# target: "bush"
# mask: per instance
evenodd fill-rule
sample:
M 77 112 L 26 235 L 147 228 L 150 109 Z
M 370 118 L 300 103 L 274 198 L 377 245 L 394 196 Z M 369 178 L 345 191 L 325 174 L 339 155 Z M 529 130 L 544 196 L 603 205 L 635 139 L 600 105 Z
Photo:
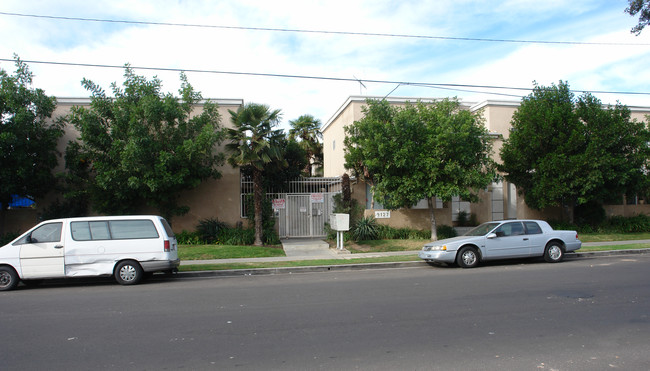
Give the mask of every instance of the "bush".
M 216 243 L 219 239 L 220 234 L 227 228 L 226 223 L 218 221 L 218 219 L 214 218 L 209 218 L 207 219 L 203 219 L 199 221 L 196 232 L 202 241 L 207 244 L 211 244 Z
M 463 227 L 467 226 L 469 222 L 468 218 L 468 213 L 464 211 L 459 211 L 457 218 L 458 227 L 459 226 Z
M 0 246 L 5 246 L 3 245 L 7 244 L 12 241 L 19 236 L 19 233 L 12 232 L 8 232 L 1 236 L 0 237 Z
M 191 232 L 184 230 L 181 232 L 176 234 L 177 243 L 181 245 L 195 245 L 204 244 L 204 243 L 199 236 L 200 235 L 196 232 Z
M 359 220 L 354 226 L 351 232 L 352 237 L 355 241 L 370 240 L 376 240 L 378 237 L 378 230 L 376 221 L 374 217 L 364 217 Z
M 412 228 L 396 228 L 385 225 L 377 224 L 378 235 L 378 239 L 425 239 L 430 237 L 430 233 L 429 231 L 410 229 Z
M 579 226 L 588 226 L 593 228 L 603 224 L 606 220 L 606 213 L 604 209 L 600 203 L 594 202 L 589 202 L 575 207 L 574 213 L 574 217 L 575 223 Z
M 233 228 L 229 228 L 224 230 L 221 236 L 221 240 L 219 242 L 226 245 L 252 245 L 255 240 L 255 234 L 254 229 Z
M 456 231 L 453 227 L 445 225 L 441 225 L 436 228 L 438 239 L 443 239 L 456 237 L 457 236 L 457 232 Z
M 644 214 L 640 214 L 632 217 L 627 217 L 615 216 L 610 218 L 605 224 L 605 228 L 611 231 L 617 233 L 633 233 L 650 232 L 650 217 Z

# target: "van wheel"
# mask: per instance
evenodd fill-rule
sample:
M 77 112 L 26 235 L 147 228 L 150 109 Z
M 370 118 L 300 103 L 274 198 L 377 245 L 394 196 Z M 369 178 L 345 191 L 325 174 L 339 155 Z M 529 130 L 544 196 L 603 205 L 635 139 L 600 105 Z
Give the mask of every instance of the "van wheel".
M 117 264 L 114 272 L 114 276 L 116 280 L 119 284 L 126 285 L 133 285 L 139 283 L 143 277 L 144 273 L 140 265 L 136 261 L 126 260 L 128 261 L 123 261 Z
M 6 291 L 14 289 L 19 283 L 19 278 L 17 274 L 13 268 L 5 266 L 0 267 L 0 291 Z

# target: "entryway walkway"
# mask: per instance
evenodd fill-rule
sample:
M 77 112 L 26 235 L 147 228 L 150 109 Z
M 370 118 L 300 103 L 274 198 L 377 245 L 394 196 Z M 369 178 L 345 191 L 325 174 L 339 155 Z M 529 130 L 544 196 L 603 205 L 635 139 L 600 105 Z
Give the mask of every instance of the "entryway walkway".
M 283 248 L 287 257 L 331 258 L 340 254 L 334 249 L 330 249 L 329 244 L 321 239 L 317 238 L 290 238 L 281 240 Z M 347 252 L 345 250 L 339 253 Z

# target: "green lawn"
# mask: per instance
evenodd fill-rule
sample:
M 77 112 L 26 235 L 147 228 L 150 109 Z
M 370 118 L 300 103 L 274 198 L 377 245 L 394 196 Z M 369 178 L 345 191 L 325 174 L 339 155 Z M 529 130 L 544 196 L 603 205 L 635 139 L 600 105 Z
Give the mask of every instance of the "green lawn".
M 264 247 L 252 246 L 208 245 L 179 245 L 179 256 L 181 260 L 206 260 L 236 258 L 271 257 L 285 256 L 281 246 Z M 353 254 L 372 252 L 413 251 L 419 251 L 428 240 L 426 239 L 412 239 L 408 240 L 380 240 L 355 242 L 349 241 L 345 243 L 345 247 Z M 581 234 L 580 238 L 582 242 L 600 242 L 650 239 L 650 232 L 640 234 Z M 583 246 L 580 251 L 598 251 L 630 249 L 650 248 L 650 244 L 632 244 L 630 245 L 613 245 L 590 247 Z M 365 258 L 355 258 L 353 259 L 335 259 L 324 261 L 316 261 L 319 265 L 324 264 L 338 264 L 363 263 Z M 372 258 L 368 262 L 389 261 L 418 260 L 410 256 L 389 257 L 387 259 Z M 239 264 L 237 268 L 223 267 L 223 264 L 219 264 L 220 269 L 243 269 L 253 267 L 248 264 Z M 264 263 L 264 267 L 288 266 L 286 261 L 276 263 Z M 292 262 L 291 266 L 314 265 L 315 261 L 303 261 L 301 262 Z M 206 269 L 206 265 L 200 265 L 201 269 Z M 182 270 L 193 270 L 187 266 Z M 262 267 L 258 263 L 255 267 Z
M 317 266 L 330 265 L 340 265 L 353 264 L 372 263 L 393 262 L 416 261 L 421 261 L 416 255 L 409 255 L 405 256 L 399 256 L 368 258 L 342 259 L 308 260 L 273 262 L 249 263 L 234 263 L 212 264 L 183 265 L 179 267 L 179 271 L 195 271 L 218 270 L 245 269 L 270 268 L 287 267 Z
M 643 240 L 650 239 L 650 233 L 632 233 L 628 234 L 579 234 L 579 239 L 583 242 L 597 242 L 618 241 L 639 240 Z
M 219 245 L 179 245 L 178 253 L 181 260 L 210 260 L 215 259 L 238 258 L 263 257 L 269 257 L 286 256 L 281 246 L 273 247 L 245 246 Z

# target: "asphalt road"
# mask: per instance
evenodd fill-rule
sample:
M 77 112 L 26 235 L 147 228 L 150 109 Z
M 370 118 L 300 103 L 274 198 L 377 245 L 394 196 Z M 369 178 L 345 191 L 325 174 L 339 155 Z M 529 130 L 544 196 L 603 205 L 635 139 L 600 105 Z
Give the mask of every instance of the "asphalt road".
M 0 370 L 145 369 L 335 370 L 650 370 L 650 255 L 642 255 L 572 259 L 557 265 L 530 261 L 487 265 L 474 269 L 434 267 L 262 276 L 155 279 L 134 287 L 119 286 L 108 280 L 79 281 L 49 284 L 0 293 Z

